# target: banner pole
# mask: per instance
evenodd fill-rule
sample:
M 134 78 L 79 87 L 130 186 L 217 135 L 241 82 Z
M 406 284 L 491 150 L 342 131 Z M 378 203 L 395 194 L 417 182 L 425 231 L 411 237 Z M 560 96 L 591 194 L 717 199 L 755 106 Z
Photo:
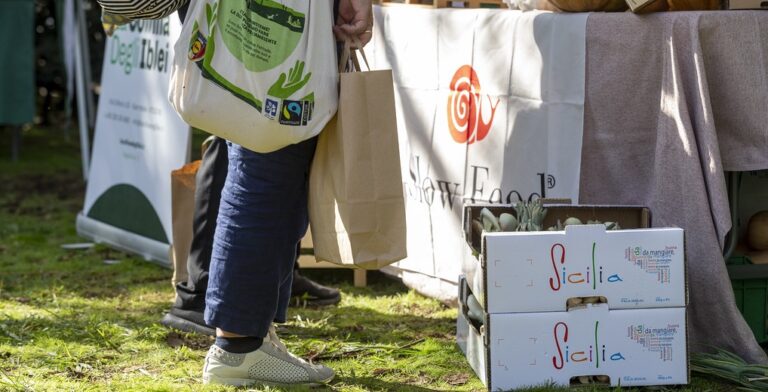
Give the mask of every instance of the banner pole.
M 88 26 L 87 17 L 81 0 L 79 0 L 77 9 L 78 13 L 78 19 L 83 22 L 78 25 L 79 29 L 78 34 L 81 44 L 83 60 L 84 79 L 87 93 L 86 98 L 88 121 L 89 129 L 94 129 L 95 127 L 96 110 L 95 109 L 94 96 L 92 92 L 93 81 L 92 79 L 93 75 L 91 67 L 90 46 L 88 36 Z
M 86 61 L 86 56 L 83 49 L 82 35 L 80 33 L 74 44 L 75 50 L 76 94 L 78 114 L 78 121 L 80 132 L 81 151 L 83 170 L 83 178 L 87 182 L 90 169 L 90 153 L 89 126 L 88 105 L 87 100 L 88 92 L 84 62 Z M 79 26 L 77 27 L 82 30 L 82 24 L 87 23 L 84 17 L 84 13 L 80 12 L 82 9 L 80 1 L 76 1 L 75 5 L 77 12 L 76 22 Z

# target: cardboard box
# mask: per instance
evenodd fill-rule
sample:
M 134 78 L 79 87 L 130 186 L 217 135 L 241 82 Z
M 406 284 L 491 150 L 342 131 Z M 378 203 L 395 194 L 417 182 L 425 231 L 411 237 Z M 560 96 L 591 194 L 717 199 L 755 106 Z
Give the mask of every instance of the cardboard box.
M 638 386 L 687 384 L 689 381 L 686 308 L 667 308 L 624 310 L 610 310 L 603 304 L 565 312 L 519 313 L 484 313 L 482 327 L 467 316 L 466 296 L 468 291 L 463 280 L 463 291 L 460 295 L 460 312 L 457 322 L 457 342 L 478 376 L 490 390 L 506 390 L 550 383 L 560 386 L 579 385 L 579 376 L 607 376 L 606 383 L 612 386 Z
M 727 3 L 726 9 L 731 10 L 737 10 L 760 9 L 768 9 L 768 1 L 764 0 L 728 0 Z
M 568 226 L 565 231 L 545 232 L 490 233 L 485 235 L 482 253 L 486 286 L 481 302 L 489 313 L 565 311 L 567 299 L 604 296 L 610 309 L 684 307 L 686 303 L 683 230 L 676 228 L 606 231 L 602 225 L 580 226 Z
M 652 4 L 655 0 L 626 0 L 626 3 L 629 7 L 632 12 L 637 12 L 648 6 Z
M 610 309 L 684 307 L 687 303 L 684 243 L 683 229 L 673 228 L 606 231 L 603 225 L 568 226 L 562 231 L 484 233 L 481 239 L 472 238 L 472 233 L 466 233 L 468 244 L 481 244 L 477 258 L 464 271 L 473 292 L 488 313 L 565 311 L 570 298 L 604 297 Z M 618 208 L 619 214 L 610 215 L 611 208 L 567 206 L 568 217 L 577 210 L 581 212 L 590 211 L 588 219 L 609 220 L 615 221 L 625 213 L 624 221 L 631 221 L 630 207 Z M 647 223 L 647 210 L 635 209 L 636 223 L 643 224 Z M 466 206 L 465 219 L 473 216 L 480 209 L 475 206 Z M 557 208 L 549 207 L 547 220 L 554 219 L 561 213 Z
M 459 302 L 459 310 L 457 320 L 457 333 L 456 331 L 457 344 L 467 359 L 470 365 L 480 380 L 488 387 L 487 368 L 486 364 L 488 351 L 485 339 L 486 335 L 484 326 L 487 322 L 487 314 L 480 309 L 481 319 L 472 321 L 469 315 L 471 313 L 468 303 L 468 297 L 472 295 L 464 275 L 460 275 L 458 284 L 459 292 L 458 298 Z M 476 313 L 479 310 L 474 309 Z

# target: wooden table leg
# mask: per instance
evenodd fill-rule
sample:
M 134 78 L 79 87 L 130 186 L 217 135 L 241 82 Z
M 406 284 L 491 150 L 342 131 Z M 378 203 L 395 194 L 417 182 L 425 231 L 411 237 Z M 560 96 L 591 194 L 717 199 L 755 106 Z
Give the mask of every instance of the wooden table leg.
M 354 269 L 354 286 L 357 287 L 365 287 L 367 284 L 367 271 L 363 269 Z

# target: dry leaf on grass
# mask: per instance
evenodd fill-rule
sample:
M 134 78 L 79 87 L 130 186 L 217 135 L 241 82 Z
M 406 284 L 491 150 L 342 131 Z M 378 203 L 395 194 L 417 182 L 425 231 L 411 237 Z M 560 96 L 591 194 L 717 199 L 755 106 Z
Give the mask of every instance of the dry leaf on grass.
M 207 349 L 213 342 L 213 337 L 191 334 L 187 335 L 174 332 L 169 332 L 166 338 L 166 343 L 173 348 L 177 348 L 184 346 L 194 349 Z
M 453 386 L 458 386 L 463 385 L 467 383 L 470 377 L 469 374 L 465 373 L 458 373 L 456 374 L 451 374 L 445 377 L 445 382 Z
M 171 332 L 173 333 L 169 333 L 166 339 L 167 344 L 171 347 L 176 348 L 180 347 L 184 345 L 184 340 L 176 333 Z

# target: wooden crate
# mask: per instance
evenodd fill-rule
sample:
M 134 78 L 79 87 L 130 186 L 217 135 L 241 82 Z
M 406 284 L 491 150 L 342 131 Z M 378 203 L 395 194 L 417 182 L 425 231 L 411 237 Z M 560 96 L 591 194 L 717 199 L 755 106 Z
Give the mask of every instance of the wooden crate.
M 313 254 L 313 245 L 311 232 L 309 229 L 301 242 L 301 254 L 299 258 L 299 264 L 301 268 L 346 268 L 346 267 L 323 261 L 317 261 Z M 353 281 L 355 287 L 365 287 L 367 284 L 367 271 L 362 269 L 353 269 Z
M 507 8 L 502 0 L 376 0 L 376 3 L 379 4 L 388 6 L 393 5 L 401 5 L 416 6 L 432 8 Z

